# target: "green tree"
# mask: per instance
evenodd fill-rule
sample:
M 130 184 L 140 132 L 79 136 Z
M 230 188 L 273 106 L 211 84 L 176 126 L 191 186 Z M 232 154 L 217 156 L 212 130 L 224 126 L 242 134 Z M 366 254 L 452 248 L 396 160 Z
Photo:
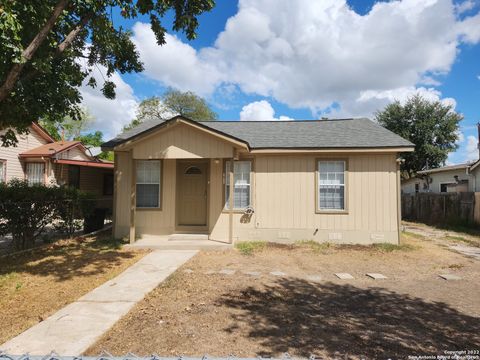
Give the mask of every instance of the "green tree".
M 102 132 L 97 130 L 89 133 L 84 132 L 92 125 L 94 118 L 90 115 L 86 109 L 81 109 L 80 116 L 77 121 L 68 116 L 61 122 L 55 122 L 44 119 L 40 121 L 40 125 L 45 128 L 56 141 L 62 140 L 60 139 L 81 141 L 87 148 L 96 147 L 100 147 L 104 141 Z M 101 152 L 98 157 L 105 160 L 113 160 L 113 155 L 108 152 Z
M 58 141 L 62 139 L 69 140 L 80 140 L 77 138 L 81 137 L 81 134 L 91 126 L 94 120 L 86 108 L 80 108 L 79 114 L 77 118 L 75 119 L 67 115 L 60 121 L 56 121 L 48 117 L 44 118 L 39 121 L 40 125 L 46 129 L 54 139 Z
M 89 147 L 100 147 L 103 142 L 103 133 L 100 131 L 94 131 L 96 132 L 89 133 L 76 137 L 75 140 L 80 141 L 86 146 Z
M 129 130 L 150 119 L 167 119 L 177 115 L 182 115 L 190 119 L 198 121 L 213 121 L 218 119 L 218 115 L 211 109 L 205 100 L 194 93 L 189 91 L 185 92 L 173 89 L 169 89 L 160 97 L 153 97 L 143 100 L 140 104 L 138 109 L 136 118 L 123 128 L 124 131 Z
M 42 119 L 38 122 L 51 136 L 55 141 L 60 141 L 61 139 L 61 131 L 56 123 Z
M 430 101 L 416 94 L 408 100 L 403 106 L 398 100 L 391 104 L 387 105 L 385 109 L 376 113 L 375 117 L 379 124 L 415 144 L 415 152 L 401 154 L 404 161 L 401 167 L 403 178 L 413 177 L 417 171 L 444 165 L 449 153 L 458 148 L 457 142 L 459 137 L 459 123 L 464 117 L 460 114 L 456 113 L 451 105 L 446 105 L 439 101 Z
M 218 116 L 213 110 L 211 110 L 206 101 L 191 91 L 184 92 L 178 91 L 180 90 L 168 89 L 163 95 L 161 99 L 166 111 L 175 115 L 182 115 L 190 119 L 198 121 L 210 121 L 217 120 Z
M 172 31 L 184 31 L 188 39 L 195 39 L 199 15 L 214 8 L 214 0 L 26 0 L 19 1 L 0 0 L 0 130 L 9 129 L 0 138 L 4 145 L 12 145 L 16 143 L 15 130 L 20 133 L 26 133 L 30 123 L 44 117 L 60 123 L 67 115 L 74 119 L 79 118 L 81 97 L 79 87 L 84 81 L 91 87 L 97 87 L 97 80 L 91 76 L 93 69 L 105 68 L 104 81 L 99 85 L 106 98 L 115 98 L 115 85 L 109 77 L 116 71 L 120 73 L 139 72 L 144 69 L 131 37 L 131 33 L 118 24 L 114 24 L 114 13 L 119 12 L 124 19 L 132 19 L 141 16 L 148 17 L 158 44 L 164 45 L 166 31 L 162 20 L 168 12 L 173 14 Z

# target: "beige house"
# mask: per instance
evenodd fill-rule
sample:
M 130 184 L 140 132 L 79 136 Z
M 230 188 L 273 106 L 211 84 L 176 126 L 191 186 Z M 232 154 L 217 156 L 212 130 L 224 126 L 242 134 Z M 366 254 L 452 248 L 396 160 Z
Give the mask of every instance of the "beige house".
M 101 146 L 105 150 L 113 150 L 115 155 L 114 232 L 115 237 L 129 237 L 131 242 L 144 236 L 159 235 L 158 239 L 175 234 L 202 234 L 212 240 L 224 242 L 263 240 L 282 242 L 305 240 L 368 244 L 378 242 L 398 243 L 400 214 L 400 182 L 397 158 L 399 153 L 413 150 L 413 144 L 367 119 L 304 121 L 235 121 L 197 122 L 178 116 L 166 121 L 157 120 L 144 123 Z
M 90 155 L 87 149 L 78 141 L 55 141 L 39 124 L 33 123 L 29 129 L 29 133 L 25 135 L 17 134 L 18 144 L 14 147 L 0 147 L 0 182 L 6 182 L 14 178 L 25 179 L 32 184 L 37 183 L 46 184 L 69 185 L 95 194 L 103 198 L 108 204 L 108 197 L 113 198 L 113 164 L 101 161 Z

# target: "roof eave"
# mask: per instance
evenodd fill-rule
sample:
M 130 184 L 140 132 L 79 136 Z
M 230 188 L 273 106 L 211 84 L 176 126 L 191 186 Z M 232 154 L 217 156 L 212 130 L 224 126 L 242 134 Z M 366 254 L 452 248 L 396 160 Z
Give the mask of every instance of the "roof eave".
M 468 165 L 464 165 L 466 166 L 461 166 L 444 169 L 442 168 L 432 169 L 419 171 L 416 173 L 423 175 L 434 173 L 445 172 L 467 169 L 471 167 Z
M 336 151 L 345 152 L 351 151 L 360 152 L 414 152 L 414 146 L 387 146 L 385 147 L 253 147 L 250 152 L 253 153 L 276 152 L 330 152 L 334 152 Z

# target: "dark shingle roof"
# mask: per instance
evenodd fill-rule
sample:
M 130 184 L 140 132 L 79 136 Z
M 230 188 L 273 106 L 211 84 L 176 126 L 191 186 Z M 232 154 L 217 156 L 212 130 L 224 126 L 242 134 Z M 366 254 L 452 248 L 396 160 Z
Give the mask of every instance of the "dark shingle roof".
M 197 122 L 202 125 L 248 143 L 249 147 L 253 149 L 266 148 L 284 148 L 288 149 L 297 148 L 380 148 L 399 147 L 413 147 L 414 145 L 408 141 L 368 119 L 364 118 L 356 119 L 320 120 L 274 121 L 221 121 Z M 135 128 L 120 135 L 102 145 L 103 148 L 111 148 L 125 141 L 162 125 L 166 122 L 162 120 L 154 120 L 144 123 Z

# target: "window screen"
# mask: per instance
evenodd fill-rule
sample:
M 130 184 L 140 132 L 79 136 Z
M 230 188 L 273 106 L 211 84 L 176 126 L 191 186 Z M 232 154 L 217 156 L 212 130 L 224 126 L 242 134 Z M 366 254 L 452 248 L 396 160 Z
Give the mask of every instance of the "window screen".
M 160 181 L 161 177 L 160 160 L 136 160 L 136 206 L 139 208 L 158 208 L 160 203 Z
M 44 176 L 45 164 L 43 163 L 27 163 L 26 167 L 27 169 L 27 180 L 29 185 L 38 184 L 43 184 L 44 182 Z
M 234 187 L 233 191 L 234 195 L 233 209 L 243 209 L 251 205 L 251 161 L 234 161 L 234 168 L 233 172 L 234 182 Z M 225 171 L 225 207 L 229 209 L 230 182 L 230 178 L 229 174 L 230 170 L 230 161 L 227 161 Z
M 345 161 L 322 161 L 324 160 L 318 162 L 318 182 L 319 186 L 318 207 L 321 210 L 345 210 Z

